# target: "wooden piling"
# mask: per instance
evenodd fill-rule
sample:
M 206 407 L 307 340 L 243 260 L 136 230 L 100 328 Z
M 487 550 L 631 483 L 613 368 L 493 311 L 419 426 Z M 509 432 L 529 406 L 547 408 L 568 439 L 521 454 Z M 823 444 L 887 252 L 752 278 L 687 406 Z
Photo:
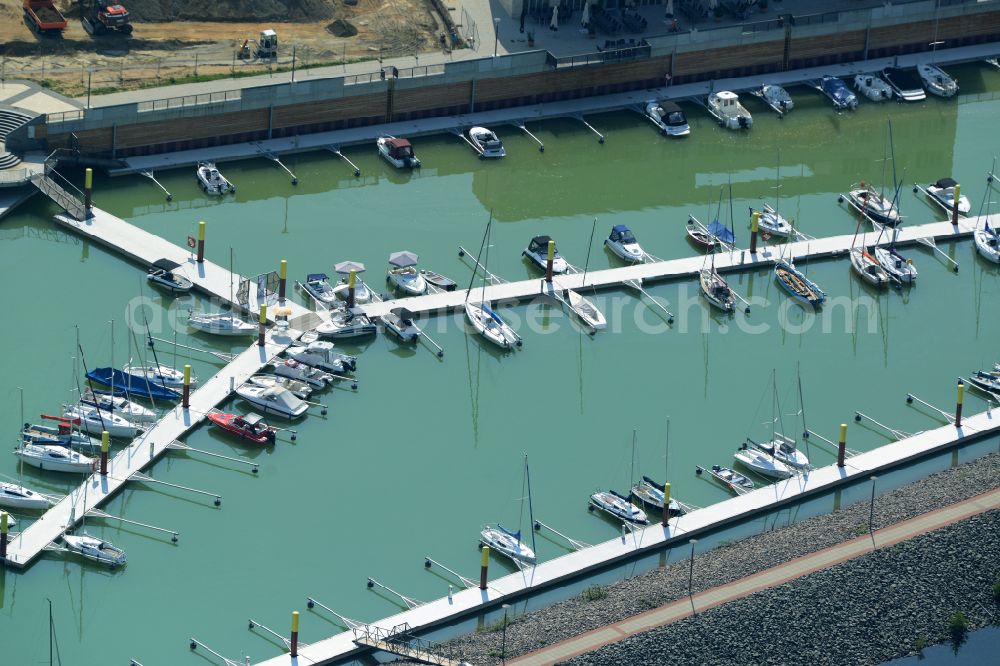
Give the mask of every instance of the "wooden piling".
M 954 226 L 958 226 L 960 193 L 962 187 L 957 182 L 954 188 L 954 197 L 952 211 L 951 224 Z
M 204 263 L 205 233 L 205 221 L 199 221 L 197 245 L 197 263 Z
M 191 373 L 191 364 L 185 364 L 183 378 L 182 401 L 182 406 L 184 410 L 188 410 L 190 406 L 190 395 Z
M 293 611 L 292 614 L 291 628 L 290 645 L 290 656 L 293 658 L 297 657 L 299 625 L 299 611 Z
M 957 397 L 954 426 L 959 429 L 961 426 L 962 413 L 964 397 L 964 382 L 959 381 L 957 385 Z
M 555 241 L 550 239 L 548 242 L 546 272 L 546 282 L 551 284 L 553 280 L 553 268 L 555 248 Z
M 756 254 L 757 250 L 757 238 L 759 230 L 759 225 L 760 211 L 753 211 L 751 219 L 751 229 L 749 250 L 751 255 Z
M 85 214 L 88 219 L 91 215 L 92 207 L 92 196 L 93 174 L 92 168 L 88 167 L 85 171 L 85 187 L 84 191 L 85 197 Z
M 664 494 L 662 510 L 662 524 L 665 528 L 668 525 L 670 497 L 671 486 L 669 482 L 664 482 Z

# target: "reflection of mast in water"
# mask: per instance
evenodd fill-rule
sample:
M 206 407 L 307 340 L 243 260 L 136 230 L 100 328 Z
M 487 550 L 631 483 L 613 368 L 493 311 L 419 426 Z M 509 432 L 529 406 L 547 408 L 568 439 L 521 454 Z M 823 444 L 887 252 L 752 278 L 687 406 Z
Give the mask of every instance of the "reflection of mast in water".
M 584 335 L 582 328 L 578 334 L 579 345 L 578 350 L 578 384 L 579 398 L 580 414 L 584 415 L 584 402 L 583 379 L 583 339 Z
M 464 335 L 465 341 L 467 361 L 467 372 L 469 385 L 470 405 L 470 415 L 472 420 L 473 438 L 474 445 L 478 447 L 479 441 L 478 437 L 479 433 L 478 428 L 479 406 L 479 384 L 482 350 L 481 345 L 476 345 L 477 353 L 477 364 L 474 382 L 473 377 L 471 359 L 469 348 L 471 335 Z

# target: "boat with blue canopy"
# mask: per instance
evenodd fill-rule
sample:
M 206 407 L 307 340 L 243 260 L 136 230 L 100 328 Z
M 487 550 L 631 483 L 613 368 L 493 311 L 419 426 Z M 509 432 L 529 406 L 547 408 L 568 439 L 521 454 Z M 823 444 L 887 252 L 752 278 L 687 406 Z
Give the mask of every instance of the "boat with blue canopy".
M 113 393 L 150 400 L 177 400 L 181 397 L 179 393 L 171 389 L 138 376 L 126 374 L 125 372 L 109 367 L 91 369 L 86 375 L 89 379 L 111 388 Z

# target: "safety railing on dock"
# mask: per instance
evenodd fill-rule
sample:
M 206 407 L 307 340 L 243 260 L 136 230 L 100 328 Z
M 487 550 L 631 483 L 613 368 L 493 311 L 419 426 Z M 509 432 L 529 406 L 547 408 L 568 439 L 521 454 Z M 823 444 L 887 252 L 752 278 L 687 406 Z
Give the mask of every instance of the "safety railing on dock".
M 389 629 L 371 625 L 363 625 L 353 629 L 355 643 L 363 645 L 425 663 L 441 666 L 461 666 L 466 663 L 452 648 L 444 644 L 418 638 L 412 634 L 412 629 L 407 622 Z

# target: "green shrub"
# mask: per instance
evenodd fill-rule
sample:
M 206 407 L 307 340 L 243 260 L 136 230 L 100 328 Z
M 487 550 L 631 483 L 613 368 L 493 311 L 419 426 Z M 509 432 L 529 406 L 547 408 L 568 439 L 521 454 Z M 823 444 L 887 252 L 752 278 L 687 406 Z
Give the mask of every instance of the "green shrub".
M 581 594 L 582 598 L 588 601 L 595 601 L 603 599 L 607 597 L 608 593 L 605 587 L 598 585 L 594 585 L 585 589 Z
M 1000 603 L 1000 577 L 998 577 L 992 586 L 991 591 L 993 597 L 996 602 Z
M 948 622 L 949 630 L 953 638 L 959 638 L 965 635 L 969 631 L 970 624 L 967 618 L 963 612 L 959 610 L 954 612 L 950 617 Z

